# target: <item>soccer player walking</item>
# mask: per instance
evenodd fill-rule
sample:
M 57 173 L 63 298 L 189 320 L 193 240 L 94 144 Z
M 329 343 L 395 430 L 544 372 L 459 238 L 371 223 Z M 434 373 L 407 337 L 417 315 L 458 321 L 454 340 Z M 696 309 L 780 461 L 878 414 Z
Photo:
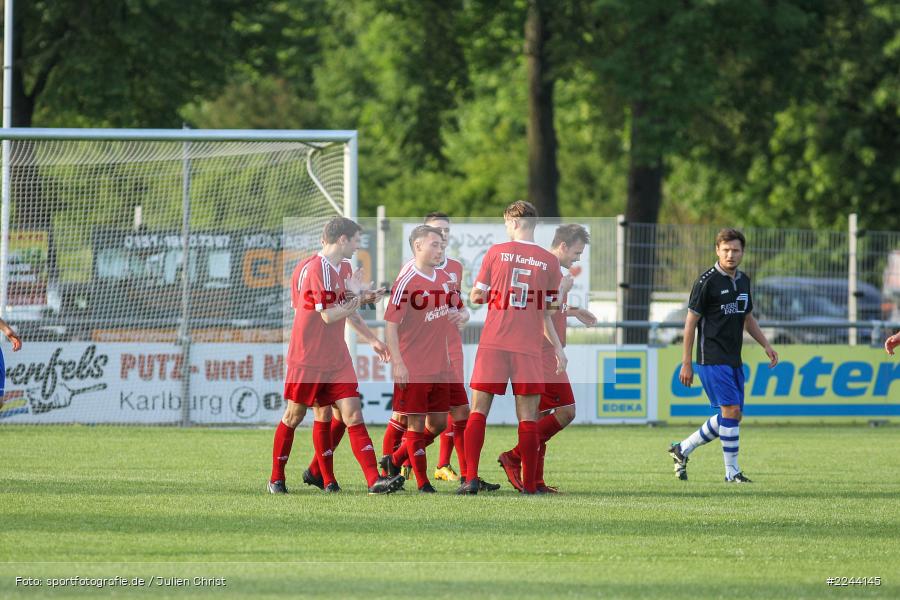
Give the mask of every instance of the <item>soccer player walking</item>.
M 545 493 L 557 493 L 557 489 L 544 483 L 543 472 L 546 443 L 575 419 L 575 397 L 566 372 L 557 373 L 557 361 L 554 347 L 548 338 L 544 336 L 541 361 L 543 368 L 544 386 L 538 409 L 541 417 L 537 422 L 539 441 L 536 475 L 536 490 Z M 562 267 L 570 269 L 580 258 L 590 240 L 589 232 L 582 225 L 571 224 L 558 227 L 555 232 L 550 251 L 559 261 Z M 596 324 L 598 318 L 586 309 L 569 307 L 568 294 L 574 282 L 572 274 L 562 276 L 559 292 L 559 310 L 553 311 L 551 319 L 561 345 L 565 347 L 566 333 L 566 321 L 570 316 L 589 326 Z M 524 489 L 521 476 L 521 452 L 518 446 L 499 455 L 498 460 L 513 487 L 520 491 Z
M 533 205 L 524 201 L 517 201 L 507 207 L 504 213 L 505 227 L 511 241 L 493 245 L 484 257 L 469 299 L 474 303 L 488 303 L 488 311 L 482 332 L 470 385 L 473 391 L 472 410 L 465 433 L 466 481 L 458 490 L 458 494 L 476 494 L 479 490 L 478 468 L 485 435 L 487 417 L 495 394 L 504 394 L 510 381 L 515 397 L 519 439 L 518 447 L 522 458 L 523 493 L 537 494 L 536 475 L 539 441 L 536 421 L 540 396 L 544 389 L 541 364 L 543 337 L 547 335 L 553 346 L 557 364 L 556 373 L 562 373 L 566 366 L 566 357 L 550 318 L 550 309 L 556 301 L 561 277 L 560 263 L 556 256 L 534 243 L 534 233 L 538 215 Z
M 393 406 L 396 413 L 405 417 L 407 422 L 404 446 L 392 455 L 386 454 L 380 464 L 389 475 L 398 475 L 403 459 L 410 457 L 419 492 L 435 493 L 427 474 L 426 438 L 431 442 L 446 426 L 450 398 L 449 379 L 450 367 L 447 340 L 451 328 L 455 330 L 462 303 L 449 275 L 437 267 L 444 262 L 444 242 L 441 230 L 421 224 L 412 231 L 409 242 L 414 254 L 413 264 L 403 269 L 394 283 L 385 316 L 385 338 L 390 351 L 394 386 Z
M 739 429 L 744 401 L 744 374 L 741 355 L 744 329 L 763 347 L 773 369 L 778 362 L 778 355 L 768 342 L 752 313 L 753 306 L 749 276 L 738 270 L 744 254 L 745 236 L 735 229 L 722 229 L 716 237 L 717 263 L 695 282 L 690 296 L 684 331 L 683 359 L 679 377 L 682 385 L 692 386 L 694 374 L 691 357 L 696 332 L 699 327 L 697 356 L 698 374 L 711 406 L 717 413 L 709 419 L 695 432 L 680 443 L 672 444 L 668 452 L 673 459 L 676 476 L 683 481 L 687 479 L 686 467 L 689 455 L 697 448 L 719 437 L 722 444 L 726 482 L 751 483 L 738 466 Z
M 404 479 L 400 476 L 387 478 L 379 477 L 374 448 L 363 420 L 358 383 L 344 335 L 344 324 L 363 304 L 377 300 L 384 294 L 383 290 L 372 292 L 361 281 L 360 271 L 353 273 L 350 259 L 359 247 L 361 227 L 350 219 L 336 216 L 324 226 L 322 251 L 300 262 L 293 274 L 291 296 L 295 314 L 288 350 L 284 396 L 287 401 L 285 412 L 276 429 L 273 446 L 273 465 L 268 487 L 269 493 L 280 494 L 287 493 L 284 468 L 289 457 L 295 430 L 311 406 L 314 413 L 313 442 L 326 493 L 341 491 L 333 472 L 333 442 L 331 435 L 332 404 L 337 406 L 345 423 L 353 452 L 366 477 L 369 493 L 376 494 L 389 493 L 401 487 Z

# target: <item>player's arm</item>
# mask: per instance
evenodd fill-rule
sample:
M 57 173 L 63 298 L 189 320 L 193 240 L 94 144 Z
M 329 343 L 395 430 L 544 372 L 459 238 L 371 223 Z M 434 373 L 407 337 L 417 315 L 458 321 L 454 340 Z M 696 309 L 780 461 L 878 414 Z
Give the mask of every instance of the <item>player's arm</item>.
M 469 299 L 472 304 L 486 304 L 489 300 L 489 294 L 491 282 L 491 264 L 493 261 L 493 245 L 483 257 L 479 271 L 474 281 L 474 285 L 470 291 Z
M 359 309 L 360 303 L 360 296 L 355 296 L 341 304 L 322 309 L 319 313 L 326 324 L 332 324 L 346 318 L 355 313 Z
M 586 326 L 592 326 L 596 324 L 598 320 L 596 316 L 588 310 L 581 308 L 570 309 L 566 313 L 566 317 L 574 317 Z
M 551 300 L 548 304 L 548 308 L 553 311 L 558 311 L 562 309 L 562 298 L 564 298 L 572 288 L 574 284 L 574 277 L 567 275 L 560 278 L 558 285 L 556 287 L 558 288 L 557 293 L 553 294 Z
M 390 359 L 392 370 L 392 380 L 403 388 L 409 383 L 409 372 L 402 358 L 399 343 L 399 323 L 388 321 L 385 324 L 385 338 L 390 355 Z
M 467 308 L 464 306 L 452 312 L 447 316 L 451 323 L 459 329 L 462 330 L 471 317 L 471 315 Z
M 471 317 L 471 315 L 464 303 L 460 292 L 454 291 L 449 297 L 450 312 L 448 316 L 448 320 L 459 329 L 462 330 Z
M 564 349 L 553 325 L 552 320 L 552 310 L 548 309 L 543 311 L 543 320 L 544 336 L 550 341 L 553 346 L 557 361 L 557 367 L 556 374 L 561 374 L 566 370 L 567 364 L 567 358 L 565 354 Z
M 368 326 L 365 321 L 359 313 L 356 312 L 348 317 L 347 321 L 365 343 L 370 344 L 378 356 L 381 362 L 388 362 L 390 359 L 390 353 L 387 347 Z
M 680 382 L 687 387 L 691 386 L 693 382 L 692 354 L 696 330 L 700 319 L 700 314 L 689 308 L 686 316 L 683 334 L 683 344 L 682 365 L 679 377 Z
M 682 365 L 679 375 L 679 380 L 684 386 L 689 387 L 693 384 L 694 377 L 692 360 L 693 348 L 697 327 L 706 307 L 706 279 L 700 278 L 695 283 L 691 291 L 687 306 L 687 312 L 683 334 L 683 346 Z
M 22 344 L 20 339 L 14 330 L 2 319 L 0 319 L 0 330 L 9 340 L 11 342 L 13 351 L 17 351 L 21 348 Z
M 764 349 L 767 355 L 770 359 L 770 368 L 776 366 L 779 360 L 777 352 L 773 349 L 759 325 L 752 312 L 745 315 L 744 328 Z

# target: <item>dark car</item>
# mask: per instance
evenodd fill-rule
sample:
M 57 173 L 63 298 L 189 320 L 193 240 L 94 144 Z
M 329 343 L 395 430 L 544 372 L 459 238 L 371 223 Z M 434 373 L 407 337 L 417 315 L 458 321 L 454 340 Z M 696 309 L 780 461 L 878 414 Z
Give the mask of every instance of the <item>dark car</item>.
M 850 320 L 848 311 L 849 293 L 849 281 L 845 278 L 780 277 L 769 277 L 759 281 L 756 287 L 766 285 L 779 288 L 785 287 L 811 289 L 819 296 L 828 300 L 830 304 L 837 307 L 840 314 L 837 320 Z M 883 314 L 885 304 L 881 292 L 873 285 L 863 282 L 857 282 L 857 321 L 864 321 L 883 320 L 888 316 Z M 868 328 L 860 328 L 859 333 L 859 341 L 867 343 L 871 340 L 872 330 Z
M 848 343 L 847 329 L 841 328 L 825 327 L 825 323 L 847 320 L 846 310 L 833 302 L 815 286 L 780 280 L 764 279 L 753 286 L 754 314 L 758 321 L 778 321 L 796 323 L 798 327 L 761 327 L 764 333 L 772 344 L 837 344 Z M 682 343 L 682 330 L 665 329 L 659 331 L 658 340 L 663 343 Z M 667 315 L 665 321 L 683 322 L 688 308 L 683 307 Z M 745 343 L 753 341 L 749 335 L 745 335 Z

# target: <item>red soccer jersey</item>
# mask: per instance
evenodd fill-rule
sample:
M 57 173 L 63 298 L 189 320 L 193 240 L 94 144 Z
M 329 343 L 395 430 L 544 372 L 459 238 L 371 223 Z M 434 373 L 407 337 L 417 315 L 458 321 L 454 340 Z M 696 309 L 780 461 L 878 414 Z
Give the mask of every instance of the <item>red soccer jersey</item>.
M 567 305 L 568 291 L 559 298 L 559 310 L 555 311 L 551 314 L 551 319 L 562 346 L 566 346 L 566 338 L 568 311 L 568 303 Z M 549 339 L 545 335 L 542 342 L 545 349 L 553 350 L 553 346 Z M 560 278 L 563 277 L 561 273 Z
M 463 266 L 461 262 L 455 259 L 445 257 L 443 264 L 434 268 L 444 271 L 450 279 L 450 283 L 451 291 L 457 292 L 461 299 L 462 290 L 461 286 L 463 273 Z M 458 327 L 452 326 L 448 328 L 447 340 L 448 348 L 451 361 L 456 362 L 462 362 L 463 358 L 462 338 L 461 333 Z M 400 277 L 410 269 L 414 267 L 414 260 L 410 259 L 401 270 Z
M 436 268 L 433 277 L 426 276 L 413 265 L 403 269 L 392 287 L 391 298 L 385 313 L 385 320 L 399 324 L 398 331 L 401 356 L 409 371 L 411 382 L 433 381 L 435 377 L 448 370 L 449 360 L 447 342 L 450 327 L 454 328 L 447 319 L 452 304 L 458 304 L 458 296 L 454 293 L 451 279 L 445 271 Z
M 561 278 L 560 264 L 556 256 L 533 242 L 521 241 L 511 241 L 493 245 L 484 256 L 474 286 L 484 292 L 487 299 L 488 310 L 479 345 L 484 347 L 541 357 L 543 333 L 543 314 L 549 302 L 555 302 Z
M 344 337 L 344 319 L 326 325 L 319 312 L 343 302 L 345 294 L 345 280 L 353 275 L 351 261 L 345 259 L 336 267 L 319 253 L 300 262 L 293 273 L 291 295 L 294 318 L 287 359 L 288 365 L 309 367 L 325 370 L 336 369 L 351 358 Z

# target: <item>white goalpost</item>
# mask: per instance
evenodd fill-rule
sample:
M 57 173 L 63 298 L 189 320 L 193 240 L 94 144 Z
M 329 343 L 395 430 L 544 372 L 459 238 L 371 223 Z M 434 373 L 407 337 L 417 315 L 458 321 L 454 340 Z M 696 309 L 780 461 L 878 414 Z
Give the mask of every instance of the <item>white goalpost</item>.
M 180 424 L 267 421 L 269 416 L 247 407 L 278 404 L 273 392 L 261 392 L 260 379 L 272 380 L 279 367 L 277 351 L 289 309 L 283 287 L 298 256 L 317 250 L 322 223 L 333 216 L 357 217 L 357 135 L 355 131 L 55 129 L 5 128 L 0 133 L 6 153 L 0 239 L 0 312 L 22 335 L 26 346 L 14 358 L 7 353 L 7 404 L 0 412 L 0 422 L 132 422 Z M 266 353 L 242 347 L 230 353 L 215 349 L 265 344 Z M 214 396 L 219 407 L 208 405 Z

